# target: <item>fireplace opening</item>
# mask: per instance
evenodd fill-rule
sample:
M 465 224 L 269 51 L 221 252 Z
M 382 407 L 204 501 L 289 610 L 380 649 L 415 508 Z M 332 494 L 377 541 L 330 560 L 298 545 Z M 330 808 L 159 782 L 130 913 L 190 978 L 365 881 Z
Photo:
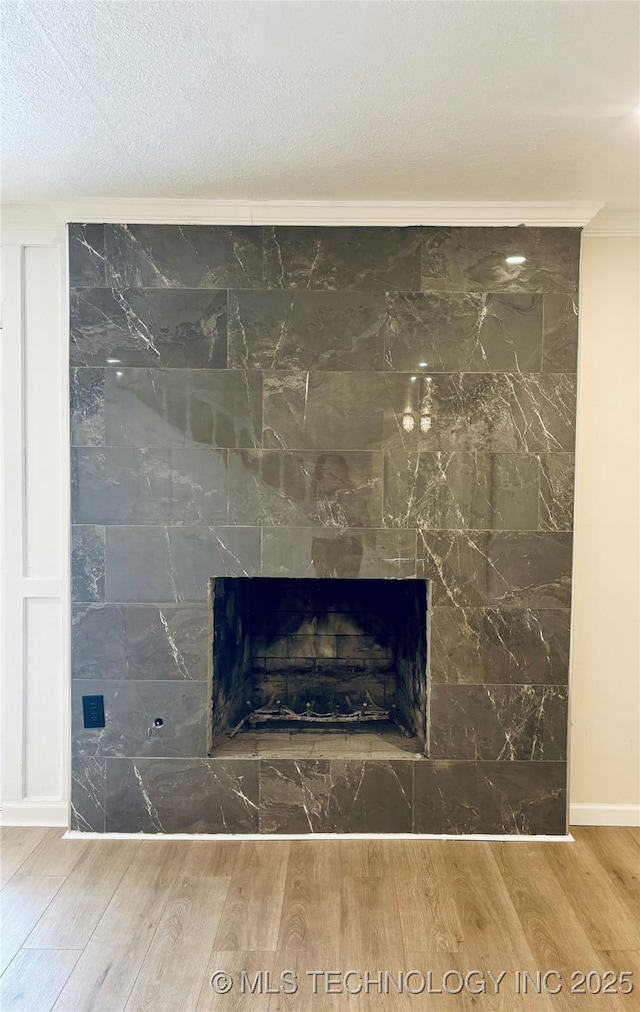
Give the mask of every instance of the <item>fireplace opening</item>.
M 209 581 L 213 623 L 211 740 L 213 752 L 240 754 L 252 749 L 262 754 L 272 754 L 288 743 L 305 755 L 305 744 L 317 743 L 319 736 L 333 736 L 317 754 L 340 754 L 342 745 L 349 754 L 355 749 L 378 751 L 379 742 L 403 751 L 424 752 L 426 733 L 427 667 L 427 585 L 425 580 L 393 580 L 314 578 L 221 577 Z

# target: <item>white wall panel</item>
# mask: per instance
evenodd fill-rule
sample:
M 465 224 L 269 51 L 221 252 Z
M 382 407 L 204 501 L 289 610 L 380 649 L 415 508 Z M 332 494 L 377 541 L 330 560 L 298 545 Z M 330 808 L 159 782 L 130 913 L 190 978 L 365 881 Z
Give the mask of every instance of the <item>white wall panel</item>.
M 2 573 L 0 600 L 2 635 L 0 646 L 1 765 L 0 776 L 3 823 L 67 825 L 69 764 L 68 565 L 68 442 L 66 424 L 68 410 L 65 247 L 64 228 L 28 226 L 2 229 L 2 284 L 3 304 L 1 362 L 2 402 Z
M 25 471 L 24 498 L 25 533 L 24 548 L 24 576 L 59 580 L 61 574 L 61 548 L 62 498 L 60 456 L 63 416 L 61 410 L 62 345 L 60 340 L 61 298 L 60 280 L 61 272 L 59 246 L 24 246 L 22 252 L 23 324 L 23 418 Z
M 66 742 L 62 738 L 67 723 L 63 718 L 63 644 L 62 640 L 63 626 L 61 602 L 54 598 L 33 598 L 25 598 L 24 625 L 24 778 L 23 793 L 25 798 L 62 798 L 65 790 L 63 769 Z

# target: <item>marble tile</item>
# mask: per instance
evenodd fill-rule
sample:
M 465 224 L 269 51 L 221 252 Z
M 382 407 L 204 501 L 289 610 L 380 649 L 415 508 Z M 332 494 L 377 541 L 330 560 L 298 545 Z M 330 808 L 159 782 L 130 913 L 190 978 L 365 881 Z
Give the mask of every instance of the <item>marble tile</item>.
M 378 450 L 385 448 L 414 449 L 417 444 L 417 429 L 410 433 L 404 431 L 402 422 L 404 411 L 418 412 L 418 384 L 409 374 L 340 372 L 283 373 L 275 371 L 264 373 L 264 447 L 295 449 Z
M 262 564 L 264 576 L 324 577 L 386 579 L 416 577 L 416 536 L 414 530 L 353 529 L 346 532 L 328 529 L 320 531 L 316 528 L 265 527 L 263 531 L 263 557 Z
M 327 831 L 349 833 L 412 833 L 413 807 L 413 778 L 414 764 L 411 760 L 387 761 L 374 759 L 361 761 L 347 760 L 331 760 Z
M 553 373 L 577 373 L 578 333 L 578 309 L 576 295 L 549 294 L 544 296 L 543 323 L 543 371 Z
M 424 434 L 416 424 L 418 448 L 433 450 L 462 450 L 484 452 L 524 452 L 573 451 L 575 439 L 576 386 L 575 376 L 557 375 L 492 373 L 488 374 L 435 374 L 418 379 L 419 413 L 430 417 L 430 428 Z
M 386 320 L 385 297 L 383 293 L 369 292 L 301 291 L 247 291 L 229 292 L 229 366 L 238 368 L 274 370 L 379 370 L 383 368 Z
M 137 289 L 81 288 L 71 290 L 70 307 L 70 361 L 73 366 L 143 366 L 158 367 L 227 368 L 227 292 L 202 289 Z
M 568 680 L 570 637 L 570 609 L 545 609 L 437 607 L 431 610 L 430 637 L 430 677 L 433 683 L 471 683 L 566 684 Z
M 71 445 L 82 446 L 100 446 L 105 444 L 105 370 L 94 368 L 72 368 L 70 372 L 70 425 Z
M 229 453 L 229 521 L 236 524 L 260 524 L 272 526 L 312 526 L 344 529 L 381 526 L 382 484 L 382 455 L 355 451 L 343 453 L 289 452 L 270 450 L 248 450 Z
M 73 526 L 71 532 L 71 569 L 72 601 L 94 602 L 103 600 L 105 592 L 105 528 L 100 526 Z
M 413 453 L 407 455 L 385 454 L 384 490 L 384 522 L 387 526 L 429 529 L 537 530 L 538 525 L 539 464 L 535 457 L 525 454 L 499 453 L 471 453 L 454 451 Z
M 328 818 L 330 779 L 330 761 L 325 759 L 282 759 L 278 760 L 260 760 L 260 800 L 259 833 L 306 833 L 325 832 Z
M 469 607 L 492 605 L 521 608 L 566 608 L 570 606 L 571 584 L 572 538 L 570 533 L 464 532 L 422 532 L 418 534 L 418 576 L 433 581 L 431 586 L 433 605 L 461 605 Z
M 438 761 L 425 760 L 414 765 L 414 833 L 481 834 L 538 834 L 563 835 L 567 832 L 566 813 L 566 763 L 562 762 Z
M 261 759 L 260 764 L 260 833 L 320 833 L 324 832 L 371 833 L 412 832 L 413 764 L 412 760 L 304 759 Z
M 70 830 L 93 832 L 105 832 L 106 759 L 93 756 L 73 756 L 71 763 L 71 787 Z
M 558 293 L 573 294 L 577 292 L 580 237 L 580 228 L 536 228 L 522 227 L 447 227 L 422 229 L 422 292 L 497 292 Z M 520 255 L 526 258 L 524 264 L 507 265 L 505 257 Z
M 121 447 L 99 448 L 79 448 L 72 451 L 72 515 L 75 523 L 128 524 L 169 524 L 180 526 L 227 523 L 227 479 L 226 452 L 207 448 L 154 449 Z
M 263 252 L 262 227 L 193 225 L 105 225 L 106 284 L 116 288 L 191 288 L 218 289 L 263 287 Z
M 261 537 L 259 528 L 227 527 L 169 527 L 119 526 L 106 528 L 107 568 L 106 595 L 108 601 L 129 602 L 202 602 L 206 600 L 208 579 L 213 576 L 250 576 L 260 572 Z
M 104 224 L 69 224 L 68 228 L 69 246 L 69 283 L 71 287 L 84 286 L 99 286 L 105 284 L 106 272 L 106 266 L 104 236 Z
M 566 453 L 549 453 L 540 456 L 540 530 L 568 531 L 573 529 L 574 477 L 574 455 Z
M 74 606 L 72 610 L 71 645 L 72 677 L 83 679 L 168 679 L 205 681 L 208 676 L 208 657 L 210 646 L 210 609 L 206 606 L 98 604 Z
M 492 387 L 499 397 L 506 394 L 504 408 L 508 407 L 511 425 L 517 432 L 517 445 L 513 449 L 522 449 L 528 452 L 545 451 L 573 451 L 575 442 L 576 388 L 575 377 L 563 375 L 544 376 L 532 375 L 511 378 L 503 374 L 496 377 Z M 470 438 L 477 444 L 485 435 L 485 420 L 472 412 L 469 422 Z M 474 390 L 473 380 L 470 376 L 465 386 L 470 393 L 472 402 L 481 390 L 478 386 Z
M 258 763 L 250 760 L 226 759 L 109 759 L 107 765 L 107 832 L 188 833 L 256 833 L 258 829 Z
M 174 370 L 154 369 L 108 369 L 106 375 L 106 443 L 113 445 L 124 445 L 145 447 L 203 445 L 215 447 L 251 447 L 261 445 L 261 397 L 262 383 L 260 373 L 235 370 L 187 369 Z
M 72 681 L 72 746 L 74 756 L 206 756 L 209 701 L 209 690 L 207 684 L 201 681 L 143 680 L 79 680 Z M 105 727 L 100 729 L 83 728 L 82 695 L 104 695 Z M 152 726 L 156 719 L 164 720 L 161 727 Z
M 450 293 L 388 293 L 387 298 L 388 325 L 385 352 L 385 368 L 394 370 L 420 372 L 540 372 L 542 361 L 542 296 L 526 294 L 488 294 L 471 292 L 466 294 Z
M 264 228 L 265 287 L 275 288 L 328 289 L 366 291 L 420 291 L 420 265 L 422 228 L 350 227 L 333 228 L 321 227 L 272 226 Z
M 566 759 L 567 721 L 567 686 L 434 684 L 431 689 L 430 738 L 430 759 L 438 759 L 559 761 Z

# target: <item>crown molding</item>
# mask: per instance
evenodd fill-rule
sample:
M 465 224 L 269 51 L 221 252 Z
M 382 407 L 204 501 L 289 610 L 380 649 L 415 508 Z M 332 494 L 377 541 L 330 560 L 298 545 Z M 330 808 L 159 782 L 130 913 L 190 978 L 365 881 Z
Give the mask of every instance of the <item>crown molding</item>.
M 178 224 L 244 224 L 358 226 L 499 226 L 584 227 L 584 237 L 640 236 L 640 212 L 609 212 L 602 210 L 603 205 L 593 202 L 418 202 L 396 201 L 227 201 L 119 199 L 106 200 L 84 200 L 37 205 L 3 205 L 0 209 L 0 224 L 5 240 L 18 233 L 62 229 L 67 222 Z
M 600 219 L 630 217 L 598 214 L 603 204 L 594 202 L 442 202 L 392 201 L 263 201 L 111 199 L 85 199 L 75 201 L 36 205 L 4 205 L 0 213 L 2 229 L 30 229 L 57 228 L 69 222 L 96 223 L 282 225 L 365 226 L 493 226 L 584 227 L 596 216 Z M 605 234 L 633 234 L 629 231 Z M 613 223 L 604 223 L 610 231 Z
M 29 228 L 59 225 L 70 222 L 94 223 L 204 224 L 364 226 L 401 226 L 420 225 L 443 226 L 493 226 L 584 227 L 603 206 L 599 202 L 453 202 L 383 201 L 271 201 L 108 199 L 83 199 L 69 202 L 55 202 L 45 205 L 7 205 L 2 210 L 2 225 Z
M 640 212 L 612 212 L 600 211 L 593 219 L 585 229 L 584 234 L 587 237 L 640 236 Z

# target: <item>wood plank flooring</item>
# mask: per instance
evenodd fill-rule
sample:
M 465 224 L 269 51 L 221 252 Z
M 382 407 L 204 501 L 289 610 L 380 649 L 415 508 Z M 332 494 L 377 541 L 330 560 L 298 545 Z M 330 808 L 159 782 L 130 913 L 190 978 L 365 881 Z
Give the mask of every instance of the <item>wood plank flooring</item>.
M 0 832 L 0 913 L 2 920 L 0 1010 L 19 1012 L 308 1012 L 339 1009 L 348 1012 L 494 1012 L 640 1012 L 640 831 L 626 828 L 576 828 L 575 843 L 387 840 L 326 840 L 280 841 L 62 840 L 63 831 L 4 827 Z M 210 979 L 221 970 L 234 982 L 228 993 L 216 993 Z

